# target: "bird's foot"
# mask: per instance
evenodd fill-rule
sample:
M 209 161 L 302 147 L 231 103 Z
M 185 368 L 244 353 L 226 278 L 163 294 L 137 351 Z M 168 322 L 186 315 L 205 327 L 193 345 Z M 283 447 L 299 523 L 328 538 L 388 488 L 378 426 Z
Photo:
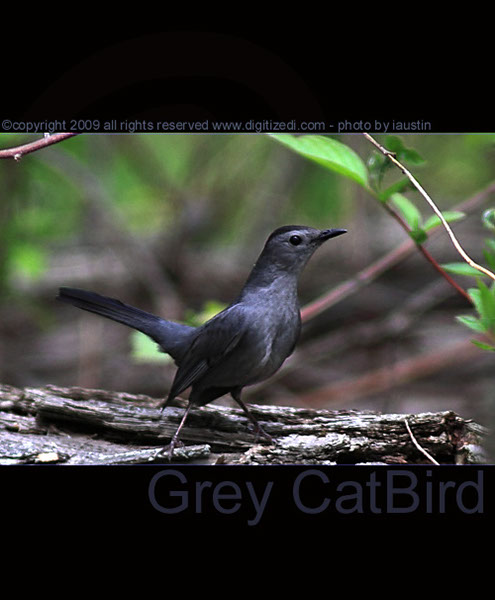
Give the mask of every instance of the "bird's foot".
M 153 461 L 160 457 L 166 456 L 169 462 L 172 462 L 175 448 L 184 447 L 184 443 L 181 441 L 176 439 L 172 439 L 170 443 L 166 446 L 157 449 L 153 456 Z
M 170 444 L 166 447 L 169 461 L 171 462 L 173 458 L 175 448 L 181 447 L 185 446 L 183 442 L 175 438 L 172 438 Z
M 276 440 L 263 429 L 259 423 L 257 423 L 254 428 L 255 438 L 255 443 L 257 443 L 260 437 L 261 436 L 268 440 L 271 444 L 275 444 Z

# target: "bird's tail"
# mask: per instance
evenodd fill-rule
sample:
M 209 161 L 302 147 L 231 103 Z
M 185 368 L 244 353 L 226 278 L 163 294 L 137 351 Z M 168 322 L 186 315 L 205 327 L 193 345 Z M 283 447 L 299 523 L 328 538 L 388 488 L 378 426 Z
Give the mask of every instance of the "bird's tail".
M 182 354 L 183 342 L 194 328 L 182 324 L 171 322 L 126 304 L 116 299 L 107 297 L 93 292 L 74 288 L 62 287 L 59 291 L 58 300 L 71 304 L 82 309 L 108 318 L 140 331 L 153 339 L 167 352 L 177 359 Z
M 59 293 L 57 299 L 75 306 L 87 311 L 92 312 L 124 324 L 128 326 L 146 333 L 149 326 L 158 320 L 158 317 L 125 304 L 118 300 L 100 295 L 96 293 L 79 289 L 63 287 L 59 289 Z

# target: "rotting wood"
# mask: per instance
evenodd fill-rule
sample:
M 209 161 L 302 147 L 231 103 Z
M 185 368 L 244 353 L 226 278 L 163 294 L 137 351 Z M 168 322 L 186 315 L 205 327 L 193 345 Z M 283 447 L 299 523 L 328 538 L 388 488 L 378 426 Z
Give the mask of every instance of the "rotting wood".
M 181 436 L 184 446 L 175 449 L 173 462 L 196 464 L 374 464 L 427 463 L 426 455 L 419 451 L 408 432 L 405 423 L 406 418 L 417 443 L 439 463 L 458 464 L 486 462 L 483 446 L 487 432 L 485 428 L 450 411 L 409 415 L 343 410 L 329 410 L 273 406 L 249 405 L 265 430 L 277 440 L 273 446 L 261 438 L 257 443 L 249 424 L 241 409 L 210 405 L 193 410 Z M 165 448 L 183 413 L 182 407 L 169 407 L 159 420 L 156 407 L 158 400 L 147 396 L 74 387 L 68 388 L 53 386 L 20 389 L 0 384 L 0 464 L 49 463 L 96 465 L 158 463 L 168 463 Z

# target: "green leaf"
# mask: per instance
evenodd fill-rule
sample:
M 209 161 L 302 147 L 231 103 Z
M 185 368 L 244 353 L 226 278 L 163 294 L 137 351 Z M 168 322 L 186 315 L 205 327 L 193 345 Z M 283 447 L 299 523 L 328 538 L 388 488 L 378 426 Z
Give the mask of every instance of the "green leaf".
M 480 320 L 475 317 L 466 315 L 464 316 L 457 316 L 454 318 L 467 327 L 479 333 L 483 333 L 486 332 L 486 328 Z
M 492 208 L 485 211 L 482 216 L 482 221 L 484 226 L 493 231 L 495 231 L 495 209 L 493 208 Z
M 390 200 L 396 207 L 411 229 L 411 230 L 415 230 L 419 229 L 420 224 L 421 220 L 421 215 L 419 211 L 416 207 L 413 202 L 401 194 L 397 193 L 391 195 Z
M 460 220 L 466 216 L 464 212 L 458 211 L 444 211 L 443 216 L 448 223 L 455 222 Z M 441 225 L 441 220 L 437 215 L 433 215 L 427 219 L 423 226 L 426 232 L 428 231 L 440 225 Z
M 362 159 L 350 148 L 344 144 L 329 137 L 314 135 L 305 135 L 296 137 L 289 134 L 268 134 L 274 139 L 290 148 L 305 157 L 310 159 L 331 170 L 347 177 L 355 181 L 364 187 L 368 187 L 368 171 Z
M 481 299 L 480 294 L 480 290 L 477 288 L 469 288 L 467 291 L 472 301 L 478 314 L 481 315 L 482 313 Z
M 417 244 L 421 244 L 425 242 L 428 238 L 428 237 L 426 233 L 423 228 L 419 228 L 412 230 L 409 232 L 410 236 Z
M 493 270 L 495 270 L 495 254 L 486 249 L 482 251 L 484 252 L 483 253 L 486 261 L 489 267 Z
M 406 162 L 412 164 L 417 165 L 421 164 L 425 162 L 423 158 L 419 154 L 416 150 L 406 147 L 403 142 L 402 139 L 397 136 L 387 136 L 385 143 L 385 147 L 396 155 L 397 159 L 401 162 Z
M 43 249 L 37 245 L 26 242 L 17 242 L 11 247 L 8 258 L 9 268 L 17 275 L 25 279 L 36 280 L 43 274 L 47 266 L 46 255 Z
M 397 155 L 404 149 L 404 145 L 400 137 L 392 135 L 388 135 L 385 140 L 385 145 L 388 150 L 395 153 Z
M 373 151 L 370 155 L 366 163 L 367 168 L 370 173 L 379 174 L 382 172 L 386 164 L 391 162 L 382 154 L 377 151 Z
M 199 312 L 188 310 L 185 312 L 184 319 L 185 324 L 197 327 L 200 326 L 209 320 L 214 316 L 226 308 L 226 304 L 219 302 L 215 300 L 210 300 L 205 302 L 203 309 Z
M 387 188 L 379 194 L 379 200 L 384 203 L 392 194 L 405 191 L 410 188 L 414 187 L 411 181 L 407 178 L 402 178 L 404 179 L 399 180 Z
M 157 343 L 146 335 L 138 331 L 133 331 L 131 334 L 131 356 L 136 362 L 153 363 L 159 362 L 160 363 L 168 363 L 173 361 L 172 357 L 165 353 L 160 351 Z
M 440 266 L 446 271 L 453 274 L 467 276 L 485 276 L 483 273 L 464 262 L 458 262 L 454 263 L 445 263 Z
M 417 151 L 413 149 L 404 149 L 401 155 L 401 161 L 404 162 L 415 165 L 419 165 L 424 163 L 425 161 Z
M 471 340 L 472 343 L 476 346 L 482 349 L 490 351 L 495 351 L 495 346 L 492 346 L 488 344 L 481 342 L 477 340 Z
M 394 165 L 382 154 L 376 151 L 373 151 L 366 162 L 367 170 L 368 168 L 370 185 L 377 193 L 381 186 L 382 180 L 386 171 Z
M 495 295 L 486 284 L 485 285 L 480 279 L 478 282 L 478 287 L 480 292 L 481 312 L 481 318 L 484 323 L 490 330 L 495 329 Z
M 495 240 L 490 239 L 486 239 L 485 242 L 485 243 L 489 250 L 495 254 Z

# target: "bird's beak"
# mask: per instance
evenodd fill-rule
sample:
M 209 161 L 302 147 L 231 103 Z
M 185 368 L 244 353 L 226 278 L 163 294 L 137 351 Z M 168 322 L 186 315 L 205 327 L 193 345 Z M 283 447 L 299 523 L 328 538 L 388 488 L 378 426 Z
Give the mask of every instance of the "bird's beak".
M 322 230 L 320 234 L 317 239 L 319 240 L 317 241 L 325 241 L 331 238 L 336 237 L 342 234 L 347 233 L 347 229 L 329 229 L 325 230 Z

